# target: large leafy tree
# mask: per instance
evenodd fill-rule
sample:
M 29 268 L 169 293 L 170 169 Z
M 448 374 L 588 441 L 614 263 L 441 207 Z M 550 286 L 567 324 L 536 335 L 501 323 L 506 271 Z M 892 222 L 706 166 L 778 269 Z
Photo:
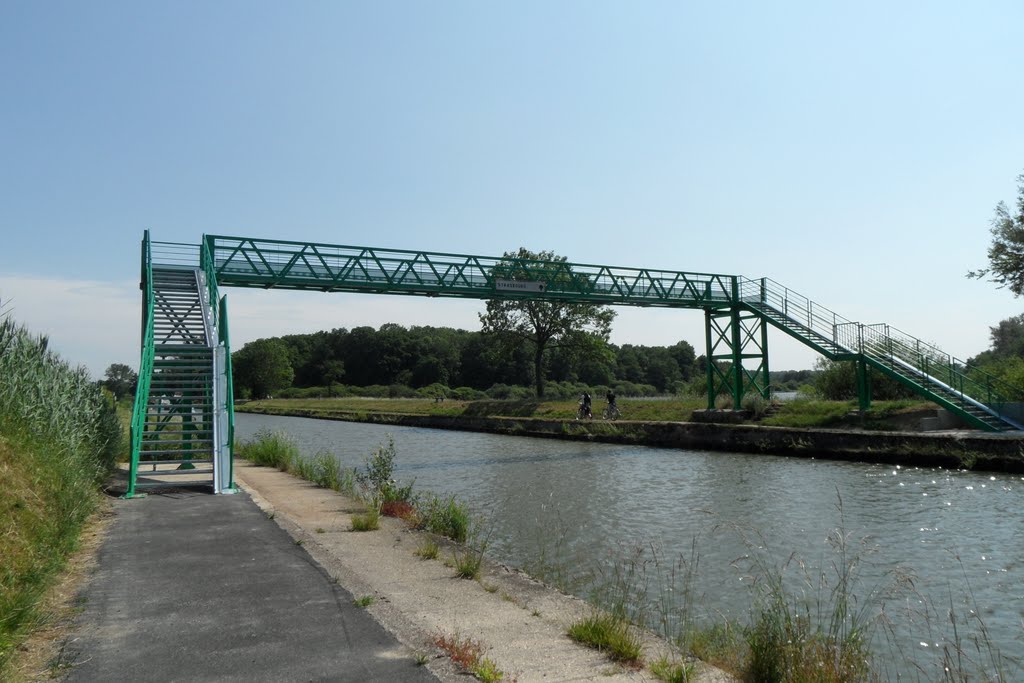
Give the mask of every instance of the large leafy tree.
M 138 381 L 138 375 L 131 367 L 125 364 L 117 363 L 109 365 L 105 372 L 105 379 L 99 383 L 109 390 L 114 396 L 116 400 L 134 394 Z
M 968 272 L 968 277 L 977 278 L 987 277 L 1001 287 L 1007 287 L 1016 296 L 1024 295 L 1024 174 L 1017 176 L 1018 186 L 1018 194 L 1015 211 L 1011 212 L 1005 203 L 1001 202 L 996 206 L 995 215 L 991 223 L 992 242 L 988 250 L 989 268 Z
M 248 389 L 252 398 L 257 399 L 266 397 L 279 390 L 290 386 L 294 376 L 293 368 L 290 361 L 288 348 L 284 342 L 276 339 L 261 339 L 247 344 L 240 350 L 232 354 L 233 375 L 235 386 L 240 389 Z
M 530 345 L 533 352 L 534 380 L 537 397 L 543 397 L 545 381 L 544 366 L 545 351 L 558 348 L 568 353 L 580 354 L 597 348 L 598 344 L 607 341 L 615 313 L 606 306 L 595 304 L 571 303 L 528 296 L 524 298 L 492 299 L 487 302 L 486 312 L 480 315 L 483 332 L 507 343 Z M 573 275 L 568 268 L 559 267 L 568 260 L 549 251 L 533 252 L 521 247 L 517 252 L 506 252 L 495 270 L 495 275 L 503 279 L 547 282 L 550 289 L 560 281 L 568 281 Z

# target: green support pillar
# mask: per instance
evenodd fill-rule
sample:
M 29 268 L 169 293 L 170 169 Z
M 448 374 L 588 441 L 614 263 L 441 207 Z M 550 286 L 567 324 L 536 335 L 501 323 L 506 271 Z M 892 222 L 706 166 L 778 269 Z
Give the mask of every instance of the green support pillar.
M 854 361 L 856 370 L 856 374 L 858 394 L 858 404 L 859 410 L 863 413 L 870 409 L 872 398 L 872 387 L 870 369 L 862 356 Z
M 738 307 L 726 309 L 705 309 L 708 370 L 708 408 L 714 408 L 715 397 L 725 392 L 731 397 L 734 409 L 739 409 L 744 395 L 748 393 L 756 393 L 764 398 L 769 398 L 768 358 L 767 354 L 768 344 L 766 325 L 758 314 Z M 757 361 L 752 370 L 745 367 L 745 361 Z

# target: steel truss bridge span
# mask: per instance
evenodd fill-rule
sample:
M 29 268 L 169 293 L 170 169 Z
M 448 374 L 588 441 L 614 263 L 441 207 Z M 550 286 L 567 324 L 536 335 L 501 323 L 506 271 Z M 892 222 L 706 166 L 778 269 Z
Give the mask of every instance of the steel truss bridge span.
M 826 357 L 855 364 L 861 410 L 870 407 L 872 370 L 887 375 L 978 428 L 993 431 L 1024 429 L 1016 413 L 1024 398 L 1024 391 L 991 377 L 933 346 L 885 324 L 869 325 L 849 320 L 768 278 L 750 279 L 743 276 L 502 257 L 492 257 L 206 234 L 199 245 L 151 241 L 147 230 L 142 247 L 143 332 L 142 359 L 132 435 L 132 484 L 148 449 L 166 454 L 183 444 L 201 450 L 200 438 L 179 439 L 173 448 L 166 447 L 168 424 L 185 423 L 216 442 L 209 459 L 223 464 L 214 468 L 214 489 L 231 490 L 230 450 L 232 426 L 230 358 L 225 300 L 219 293 L 220 286 L 472 298 L 540 299 L 580 303 L 700 309 L 705 313 L 708 407 L 724 394 L 737 409 L 747 393 L 769 398 L 768 326 L 777 328 Z M 198 366 L 196 346 L 209 350 L 210 368 Z M 166 407 L 178 404 L 185 406 L 175 420 Z M 180 282 L 181 271 L 191 271 L 187 287 Z M 175 450 L 168 463 L 188 460 Z M 182 396 L 200 397 L 186 405 Z

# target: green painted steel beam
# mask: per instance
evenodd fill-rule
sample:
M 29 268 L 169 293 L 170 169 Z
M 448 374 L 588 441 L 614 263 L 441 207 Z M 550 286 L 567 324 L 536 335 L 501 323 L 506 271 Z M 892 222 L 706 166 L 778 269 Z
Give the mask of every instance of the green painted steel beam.
M 526 298 L 539 296 L 545 299 L 602 304 L 696 308 L 731 306 L 735 296 L 735 277 L 729 275 L 604 266 L 589 264 L 375 248 L 209 235 L 205 242 L 219 286 L 297 289 L 479 298 Z

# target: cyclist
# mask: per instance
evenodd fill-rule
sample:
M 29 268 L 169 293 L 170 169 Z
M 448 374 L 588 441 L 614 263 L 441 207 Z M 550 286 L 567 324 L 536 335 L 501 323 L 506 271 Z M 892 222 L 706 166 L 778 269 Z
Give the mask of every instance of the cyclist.
M 616 396 L 611 389 L 609 390 L 606 395 L 607 406 L 604 413 L 606 418 L 611 418 L 613 419 L 621 415 L 616 403 Z
M 592 418 L 591 397 L 588 392 L 584 391 L 581 396 L 580 406 L 578 412 L 577 419 L 580 419 L 581 417 Z

